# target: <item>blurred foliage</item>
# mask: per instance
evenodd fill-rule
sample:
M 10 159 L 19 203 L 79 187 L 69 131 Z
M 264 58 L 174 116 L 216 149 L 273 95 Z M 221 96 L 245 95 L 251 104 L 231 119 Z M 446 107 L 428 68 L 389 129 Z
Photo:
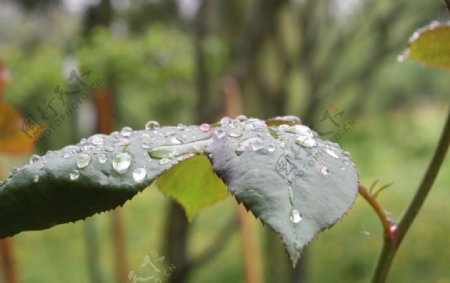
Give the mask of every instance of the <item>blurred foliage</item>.
M 76 53 L 82 67 L 90 72 L 108 85 L 113 86 L 118 106 L 118 121 L 126 121 L 128 126 L 143 127 L 142 121 L 155 119 L 159 119 L 164 123 L 177 121 L 182 122 L 190 122 L 191 112 L 195 98 L 192 85 L 193 75 L 193 68 L 191 43 L 188 37 L 178 30 L 161 26 L 153 26 L 146 33 L 128 37 L 123 37 L 112 34 L 103 29 L 96 30 L 89 40 L 82 41 Z

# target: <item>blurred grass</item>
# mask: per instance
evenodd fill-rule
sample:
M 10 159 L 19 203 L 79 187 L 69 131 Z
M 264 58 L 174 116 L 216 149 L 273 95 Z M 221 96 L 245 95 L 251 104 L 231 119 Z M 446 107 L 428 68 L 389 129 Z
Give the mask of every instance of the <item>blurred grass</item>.
M 362 183 L 368 187 L 376 178 L 382 184 L 394 182 L 393 186 L 383 192 L 379 198 L 385 208 L 397 219 L 412 196 L 430 159 L 447 111 L 444 103 L 440 105 L 429 105 L 389 112 L 383 115 L 355 118 L 357 124 L 339 140 L 342 147 L 351 152 L 360 173 Z M 309 282 L 368 282 L 378 255 L 381 242 L 381 230 L 377 219 L 367 204 L 359 197 L 354 207 L 344 220 L 318 237 L 307 250 Z M 388 282 L 450 282 L 450 270 L 447 265 L 450 254 L 448 235 L 450 230 L 448 201 L 450 197 L 450 162 L 447 158 L 428 200 L 400 249 Z M 46 231 L 23 233 L 15 237 L 17 256 L 21 280 L 26 283 L 71 282 L 88 282 L 85 246 L 83 240 L 83 222 L 61 225 Z M 165 212 L 167 201 L 158 191 L 146 190 L 123 208 L 126 230 L 129 267 L 139 273 L 144 256 L 155 250 L 164 255 Z M 201 268 L 193 272 L 189 282 L 206 283 L 244 282 L 239 239 L 236 232 L 218 256 L 210 260 Z M 214 241 L 221 230 L 234 214 L 236 203 L 229 198 L 202 212 L 194 219 L 189 241 L 191 254 L 198 254 Z M 108 214 L 96 215 L 101 247 L 100 265 L 105 273 L 105 282 L 114 282 L 112 243 L 110 235 L 110 219 Z M 269 265 L 271 259 L 264 259 Z

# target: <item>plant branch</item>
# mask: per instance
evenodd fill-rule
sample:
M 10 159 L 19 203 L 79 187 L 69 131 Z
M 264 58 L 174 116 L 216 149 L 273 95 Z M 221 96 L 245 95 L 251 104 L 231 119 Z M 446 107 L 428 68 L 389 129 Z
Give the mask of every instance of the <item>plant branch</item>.
M 391 227 L 391 223 L 388 218 L 384 211 L 372 193 L 369 192 L 364 186 L 360 185 L 359 184 L 358 190 L 359 194 L 367 201 L 374 210 L 380 220 L 382 224 L 384 233 L 384 237 L 387 238 L 392 239 L 392 235 L 390 231 Z
M 438 174 L 440 168 L 445 158 L 450 142 L 450 109 L 449 109 L 444 127 L 434 155 L 418 188 L 413 199 L 409 205 L 395 230 L 390 232 L 394 235 L 393 241 L 385 238 L 383 249 L 379 258 L 377 264 L 372 281 L 374 283 L 382 283 L 386 281 L 388 275 L 394 259 L 397 250 L 422 206 Z
M 447 115 L 447 119 L 438 144 L 433 157 L 429 165 L 420 185 L 417 190 L 416 194 L 405 212 L 399 223 L 397 235 L 398 246 L 400 244 L 422 206 L 438 174 L 440 168 L 445 158 L 450 142 L 450 108 Z
M 226 225 L 212 244 L 199 255 L 195 258 L 191 260 L 189 264 L 194 267 L 197 268 L 203 264 L 209 261 L 224 248 L 227 242 L 231 237 L 232 234 L 236 231 L 237 225 L 236 219 L 232 218 Z
M 449 12 L 450 14 L 450 0 L 445 0 L 445 2 L 447 9 Z

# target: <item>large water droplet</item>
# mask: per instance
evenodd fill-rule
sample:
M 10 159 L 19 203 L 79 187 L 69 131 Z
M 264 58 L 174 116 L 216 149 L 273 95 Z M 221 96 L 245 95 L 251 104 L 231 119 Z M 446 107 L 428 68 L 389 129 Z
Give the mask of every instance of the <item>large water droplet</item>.
M 98 135 L 94 135 L 91 140 L 92 142 L 92 144 L 99 146 L 104 144 L 104 141 L 102 136 Z
M 42 158 L 38 155 L 32 155 L 29 160 L 29 163 L 32 164 L 40 161 L 41 159 Z
M 113 162 L 112 162 L 114 170 L 119 173 L 124 173 L 127 171 L 131 164 L 132 158 L 130 154 L 126 152 L 121 152 L 123 153 L 116 154 L 113 159 Z
M 35 175 L 33 178 L 33 180 L 36 184 L 39 180 L 39 175 Z
M 296 143 L 301 146 L 309 148 L 316 146 L 317 144 L 316 140 L 312 137 L 308 136 L 299 136 L 298 138 L 297 136 Z
M 80 175 L 79 171 L 75 169 L 76 170 L 73 170 L 70 174 L 70 180 L 74 181 L 78 179 Z
M 133 179 L 137 182 L 142 182 L 144 179 L 146 175 L 146 170 L 143 168 L 136 168 L 133 172 Z
M 299 223 L 302 219 L 301 215 L 298 209 L 295 209 L 291 210 L 290 214 L 290 218 L 291 222 L 295 223 Z
M 174 150 L 173 147 L 161 146 L 163 147 L 156 147 L 149 150 L 148 155 L 153 158 L 159 159 L 166 158 L 172 155 L 173 155 Z
M 160 128 L 160 126 L 159 122 L 151 120 L 152 121 L 148 121 L 145 125 L 145 129 L 148 130 L 152 130 L 158 128 Z
M 107 157 L 106 155 L 102 153 L 103 154 L 99 154 L 98 156 L 98 160 L 100 164 L 105 164 L 107 161 Z
M 131 136 L 131 135 L 133 131 L 134 130 L 130 127 L 123 127 L 121 130 L 120 134 L 125 137 L 127 137 Z
M 81 169 L 89 165 L 91 159 L 90 155 L 84 153 L 80 153 L 82 154 L 77 155 L 76 159 L 76 163 L 78 168 Z

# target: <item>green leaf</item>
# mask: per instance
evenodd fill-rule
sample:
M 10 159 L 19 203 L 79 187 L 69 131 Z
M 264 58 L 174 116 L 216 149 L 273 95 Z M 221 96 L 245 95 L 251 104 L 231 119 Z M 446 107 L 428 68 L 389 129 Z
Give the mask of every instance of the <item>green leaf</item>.
M 222 124 L 222 129 L 226 134 L 209 145 L 206 150 L 211 156 L 214 169 L 225 182 L 233 195 L 266 224 L 280 234 L 294 265 L 299 258 L 302 250 L 318 233 L 334 224 L 349 210 L 357 195 L 358 175 L 348 153 L 342 151 L 337 144 L 320 140 L 317 135 L 306 126 L 281 124 L 277 126 L 269 126 L 258 120 L 251 120 L 237 125 L 234 120 Z
M 229 193 L 226 186 L 217 176 L 214 172 L 210 162 L 204 153 L 185 160 L 174 166 L 165 172 L 157 181 L 157 185 L 161 191 L 167 195 L 172 197 L 178 201 L 184 208 L 189 220 L 201 209 L 229 196 Z
M 409 39 L 409 48 L 404 52 L 404 57 L 416 60 L 422 63 L 435 67 L 446 68 L 444 69 L 450 70 L 450 23 L 439 23 L 435 22 L 427 26 L 416 31 Z
M 143 189 L 147 187 L 161 174 L 179 162 L 194 155 L 198 152 L 198 147 L 208 140 L 211 134 L 202 130 L 195 126 L 187 127 L 168 127 L 160 128 L 155 124 L 146 130 L 133 131 L 129 128 L 125 128 L 120 132 L 115 132 L 108 136 L 104 135 L 95 135 L 87 139 L 83 139 L 79 144 L 68 146 L 58 151 L 50 151 L 43 157 L 34 156 L 30 159 L 31 163 L 18 170 L 13 172 L 9 178 L 0 183 L 0 238 L 14 235 L 22 231 L 46 229 L 55 225 L 80 220 L 97 213 L 109 210 L 122 205 Z M 152 151 L 164 146 L 165 152 L 156 158 L 150 156 Z
M 255 215 L 280 235 L 294 265 L 299 258 L 302 250 L 320 231 L 333 225 L 349 210 L 357 195 L 358 175 L 348 153 L 342 151 L 337 144 L 320 140 L 317 134 L 307 127 L 296 117 L 277 117 L 266 122 L 239 116 L 238 119 L 222 118 L 219 123 L 213 125 L 166 127 L 160 128 L 156 122 L 148 122 L 145 130 L 135 131 L 125 128 L 108 136 L 96 135 L 59 151 L 48 152 L 44 157 L 33 156 L 28 164 L 0 184 L 0 238 L 13 235 L 22 231 L 44 229 L 59 224 L 86 218 L 91 215 L 123 205 L 126 201 L 151 184 L 156 184 L 165 194 L 174 198 L 183 205 L 190 219 L 198 210 L 227 196 L 225 187 Z

